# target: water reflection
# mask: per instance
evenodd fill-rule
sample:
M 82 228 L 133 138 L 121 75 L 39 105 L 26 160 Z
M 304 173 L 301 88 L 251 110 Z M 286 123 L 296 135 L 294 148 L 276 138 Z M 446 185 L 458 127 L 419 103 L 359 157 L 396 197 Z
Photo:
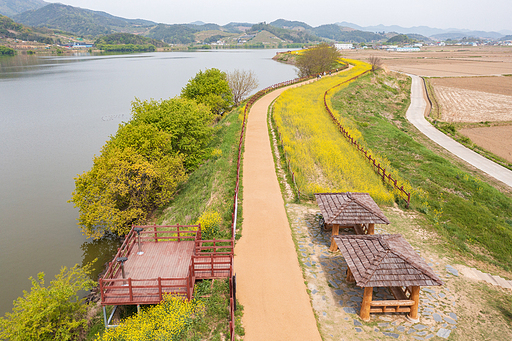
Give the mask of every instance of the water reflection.
M 112 257 L 116 254 L 118 249 L 121 245 L 121 239 L 117 236 L 113 234 L 106 234 L 103 238 L 95 240 L 89 240 L 83 243 L 80 248 L 83 252 L 82 257 L 82 266 L 89 264 L 97 259 L 93 267 L 94 269 L 91 275 L 91 279 L 97 280 L 100 273 L 104 271 L 109 262 L 112 261 Z

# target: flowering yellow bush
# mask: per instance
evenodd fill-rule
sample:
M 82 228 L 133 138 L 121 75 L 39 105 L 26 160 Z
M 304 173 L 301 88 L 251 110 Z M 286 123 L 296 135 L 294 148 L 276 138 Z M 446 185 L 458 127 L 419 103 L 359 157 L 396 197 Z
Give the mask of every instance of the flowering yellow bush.
M 323 98 L 325 91 L 341 83 L 365 72 L 372 68 L 369 64 L 359 61 L 342 59 L 353 67 L 332 77 L 326 77 L 309 85 L 287 90 L 278 99 L 274 105 L 273 117 L 281 137 L 285 153 L 295 173 L 298 187 L 303 194 L 310 196 L 316 192 L 336 192 L 341 191 L 368 192 L 377 203 L 391 203 L 394 199 L 393 194 L 387 190 L 381 179 L 374 171 L 370 165 L 357 149 L 353 147 L 337 129 L 324 107 Z M 362 139 L 360 132 L 354 127 L 347 127 L 350 133 L 357 141 Z M 348 82 L 337 88 L 346 87 Z
M 212 239 L 216 236 L 219 231 L 220 224 L 222 219 L 218 212 L 210 211 L 205 211 L 198 219 L 195 225 L 200 224 L 201 226 L 202 239 Z
M 201 313 L 205 307 L 202 302 L 194 300 L 188 301 L 182 298 L 170 295 L 167 295 L 161 303 L 147 309 L 143 309 L 140 313 L 123 320 L 119 326 L 113 329 L 108 329 L 101 337 L 98 334 L 97 341 L 161 341 L 166 340 L 168 341 L 181 340 L 187 326 L 191 323 L 193 315 Z

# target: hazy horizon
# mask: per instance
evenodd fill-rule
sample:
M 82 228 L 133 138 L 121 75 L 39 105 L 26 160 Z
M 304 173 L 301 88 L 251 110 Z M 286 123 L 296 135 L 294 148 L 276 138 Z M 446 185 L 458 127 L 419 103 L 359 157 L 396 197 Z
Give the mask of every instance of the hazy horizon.
M 512 21 L 509 16 L 512 11 L 512 0 L 491 0 L 482 5 L 481 1 L 471 0 L 432 0 L 428 1 L 390 0 L 386 2 L 374 0 L 361 0 L 357 2 L 322 0 L 316 1 L 314 8 L 307 0 L 285 0 L 279 1 L 261 0 L 257 1 L 251 0 L 242 2 L 233 0 L 226 0 L 219 2 L 200 0 L 190 0 L 186 2 L 159 0 L 149 0 L 142 2 L 131 0 L 44 0 L 51 3 L 59 3 L 97 11 L 103 11 L 112 15 L 132 19 L 143 19 L 166 24 L 180 24 L 200 21 L 222 25 L 232 22 L 246 22 L 250 23 L 269 22 L 279 19 L 304 22 L 314 27 L 345 21 L 361 26 L 395 25 L 407 28 L 426 26 L 433 28 L 485 31 L 512 31 Z

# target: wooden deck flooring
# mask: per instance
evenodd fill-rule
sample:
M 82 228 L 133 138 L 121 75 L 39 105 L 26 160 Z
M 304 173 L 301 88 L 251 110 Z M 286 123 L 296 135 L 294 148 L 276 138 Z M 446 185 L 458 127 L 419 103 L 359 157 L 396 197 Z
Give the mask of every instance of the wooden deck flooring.
M 159 277 L 164 278 L 183 278 L 188 276 L 189 268 L 191 264 L 191 260 L 195 245 L 194 241 L 182 241 L 178 242 L 146 242 L 142 243 L 142 247 L 143 255 L 137 255 L 137 245 L 132 250 L 125 264 L 125 272 L 126 278 L 139 279 L 155 279 Z M 121 272 L 116 278 L 122 278 Z

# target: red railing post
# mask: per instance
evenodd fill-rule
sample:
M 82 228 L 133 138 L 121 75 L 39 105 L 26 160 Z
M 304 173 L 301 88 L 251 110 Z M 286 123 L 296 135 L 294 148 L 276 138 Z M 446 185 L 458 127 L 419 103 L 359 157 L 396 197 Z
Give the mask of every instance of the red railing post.
M 161 277 L 158 277 L 157 281 L 158 283 L 158 289 L 159 297 L 159 301 L 162 301 L 163 297 L 163 292 L 162 288 Z
M 129 278 L 128 279 L 128 284 L 129 292 L 130 302 L 133 302 L 133 294 L 132 285 L 132 281 L 131 277 Z
M 104 294 L 104 285 L 103 278 L 100 278 L 99 280 L 100 290 L 101 298 L 101 302 L 104 302 L 105 299 Z
M 157 236 L 157 232 L 156 223 L 154 223 L 154 234 L 155 242 L 158 242 Z

